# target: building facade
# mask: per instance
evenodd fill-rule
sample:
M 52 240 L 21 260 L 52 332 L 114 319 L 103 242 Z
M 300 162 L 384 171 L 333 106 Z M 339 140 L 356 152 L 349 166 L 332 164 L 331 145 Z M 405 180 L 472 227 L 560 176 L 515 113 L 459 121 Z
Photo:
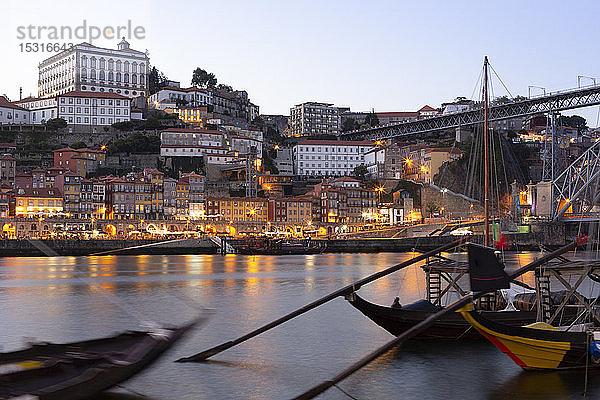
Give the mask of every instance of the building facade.
M 293 147 L 294 170 L 296 174 L 301 175 L 326 176 L 343 176 L 352 174 L 355 167 L 364 164 L 364 154 L 374 147 L 374 143 L 369 141 L 347 141 L 325 140 L 306 140 L 300 142 Z
M 146 53 L 131 49 L 128 42 L 123 38 L 116 50 L 97 47 L 88 43 L 80 43 L 43 61 L 39 65 L 38 97 L 52 97 L 74 91 L 104 92 L 121 94 L 128 97 L 147 96 L 147 77 L 149 70 L 149 59 Z
M 80 91 L 72 91 L 58 96 L 58 110 L 57 114 L 59 118 L 63 118 L 69 125 L 82 125 L 105 126 L 120 122 L 130 121 L 131 100 L 127 97 L 115 93 Z
M 339 109 L 328 103 L 307 102 L 296 105 L 290 109 L 290 115 L 289 132 L 291 136 L 318 135 L 327 134 L 336 135 L 341 132 L 341 119 Z

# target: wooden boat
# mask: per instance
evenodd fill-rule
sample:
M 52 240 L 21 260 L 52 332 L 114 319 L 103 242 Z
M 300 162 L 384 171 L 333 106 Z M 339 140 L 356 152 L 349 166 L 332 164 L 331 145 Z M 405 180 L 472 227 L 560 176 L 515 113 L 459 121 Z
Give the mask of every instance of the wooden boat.
M 279 239 L 264 239 L 262 240 L 254 239 L 237 248 L 240 254 L 257 255 L 293 255 L 314 254 L 318 254 L 324 251 L 326 247 L 324 243 L 307 240 L 295 241 Z
M 436 307 L 426 300 L 420 300 L 415 303 L 398 308 L 382 306 L 366 301 L 354 292 L 346 298 L 352 305 L 377 324 L 392 334 L 397 336 L 441 310 L 441 307 Z M 483 338 L 459 313 L 451 313 L 441 318 L 426 330 L 420 333 L 417 339 L 456 340 L 477 340 Z M 509 326 L 522 326 L 536 321 L 537 311 L 482 311 L 483 315 L 493 321 L 500 322 Z M 564 317 L 571 322 L 575 316 L 574 312 L 569 311 L 569 316 Z
M 519 327 L 511 326 L 493 321 L 466 307 L 461 310 L 462 317 L 480 333 L 489 340 L 499 349 L 510 357 L 517 365 L 526 370 L 556 370 L 586 368 L 600 368 L 600 364 L 589 359 L 590 345 L 594 341 L 589 332 L 580 332 L 562 331 L 548 324 L 541 322 Z
M 0 399 L 29 400 L 67 400 L 88 399 L 130 378 L 147 367 L 185 335 L 188 331 L 199 324 L 205 317 L 199 317 L 187 324 L 179 327 L 163 327 L 146 331 L 130 331 L 106 338 L 63 344 L 40 343 L 23 350 L 0 354 Z

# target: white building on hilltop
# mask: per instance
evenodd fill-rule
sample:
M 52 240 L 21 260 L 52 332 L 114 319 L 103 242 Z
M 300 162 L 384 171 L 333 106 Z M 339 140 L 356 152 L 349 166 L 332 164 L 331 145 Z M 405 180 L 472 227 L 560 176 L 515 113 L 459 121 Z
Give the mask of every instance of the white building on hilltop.
M 116 93 L 129 97 L 146 96 L 148 87 L 147 80 L 149 69 L 149 59 L 146 53 L 131 49 L 128 42 L 123 38 L 116 50 L 97 47 L 88 43 L 80 43 L 41 62 L 39 66 L 38 97 L 51 97 L 73 91 L 83 91 Z
M 26 109 L 18 105 L 12 103 L 7 100 L 5 96 L 0 96 L 0 124 L 30 124 L 30 112 Z
M 352 174 L 354 168 L 364 163 L 364 157 L 367 152 L 375 146 L 373 142 L 369 141 L 347 141 L 325 140 L 306 140 L 300 142 L 294 146 L 293 150 L 294 168 L 296 174 L 301 175 L 340 176 L 344 176 Z
M 83 125 L 102 126 L 120 122 L 130 121 L 131 118 L 130 114 L 131 102 L 130 98 L 114 93 L 87 92 L 81 91 L 73 91 L 58 96 L 58 117 L 63 119 L 70 125 Z
M 340 109 L 328 103 L 306 102 L 297 105 L 290 109 L 290 114 L 289 131 L 291 136 L 315 135 L 328 134 L 336 135 L 340 133 L 341 129 L 341 122 Z

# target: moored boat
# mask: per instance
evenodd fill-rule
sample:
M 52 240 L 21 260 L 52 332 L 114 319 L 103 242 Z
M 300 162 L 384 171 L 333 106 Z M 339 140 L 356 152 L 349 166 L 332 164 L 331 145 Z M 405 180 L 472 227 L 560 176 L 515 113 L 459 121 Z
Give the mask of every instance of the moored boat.
M 130 378 L 150 365 L 194 327 L 201 323 L 206 317 L 198 317 L 191 322 L 182 326 L 157 328 L 146 331 L 130 331 L 106 338 L 62 344 L 42 343 L 34 344 L 27 349 L 0 354 L 0 399 L 73 400 L 90 398 Z
M 399 308 L 382 306 L 367 301 L 356 294 L 352 293 L 346 297 L 348 302 L 377 324 L 392 334 L 397 336 L 441 310 L 441 307 L 436 307 L 426 300 L 420 300 L 412 304 Z M 478 340 L 483 338 L 467 321 L 457 313 L 452 313 L 444 316 L 418 335 L 417 339 L 453 340 L 462 339 Z M 482 315 L 493 321 L 500 322 L 508 326 L 519 327 L 536 321 L 537 310 L 530 311 L 481 311 Z M 567 309 L 563 317 L 566 324 L 572 322 L 576 316 L 576 312 L 572 309 Z
M 590 360 L 590 346 L 594 341 L 592 333 L 587 331 L 588 323 L 583 326 L 584 331 L 564 331 L 543 322 L 539 322 L 525 326 L 510 326 L 490 320 L 465 306 L 461 311 L 462 316 L 480 333 L 514 361 L 517 365 L 526 370 L 556 370 L 586 368 L 600 368 L 600 363 Z

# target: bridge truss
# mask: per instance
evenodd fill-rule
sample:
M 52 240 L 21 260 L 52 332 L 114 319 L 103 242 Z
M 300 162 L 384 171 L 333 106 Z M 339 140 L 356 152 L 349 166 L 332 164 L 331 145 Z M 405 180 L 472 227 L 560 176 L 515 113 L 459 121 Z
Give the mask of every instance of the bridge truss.
M 552 209 L 552 218 L 555 220 L 561 219 L 570 208 L 571 217 L 578 215 L 584 215 L 590 213 L 591 209 L 600 199 L 600 191 L 598 190 L 600 182 L 600 140 L 588 149 L 556 178 L 552 182 L 552 196 L 553 200 Z
M 516 102 L 507 103 L 489 107 L 489 121 L 497 121 L 532 115 L 548 113 L 592 106 L 600 104 L 600 84 L 581 88 L 557 92 Z M 468 111 L 455 113 L 414 121 L 374 127 L 362 130 L 348 132 L 339 136 L 347 140 L 372 139 L 388 139 L 397 137 L 429 133 L 462 127 L 468 127 L 483 123 L 483 105 L 479 104 L 477 108 Z

